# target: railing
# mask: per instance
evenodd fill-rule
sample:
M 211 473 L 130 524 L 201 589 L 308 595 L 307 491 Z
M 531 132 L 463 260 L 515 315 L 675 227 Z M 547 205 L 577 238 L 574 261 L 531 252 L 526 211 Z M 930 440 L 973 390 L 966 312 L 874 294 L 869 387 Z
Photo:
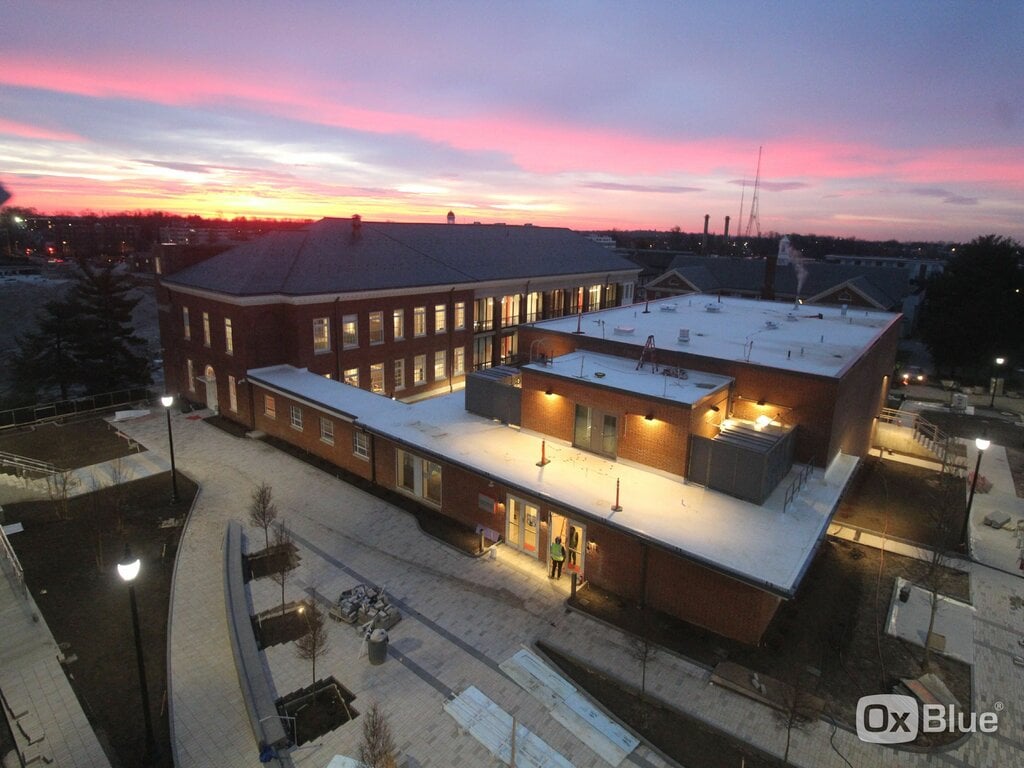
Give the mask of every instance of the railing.
M 0 451 L 0 467 L 12 467 L 18 470 L 18 476 L 23 477 L 25 472 L 33 472 L 49 476 L 59 471 L 56 466 L 51 463 Z
M 927 447 L 935 453 L 943 465 L 943 472 L 948 467 L 956 468 L 960 465 L 955 460 L 957 456 L 954 447 L 956 443 L 955 438 L 942 431 L 939 427 L 923 418 L 920 414 L 891 408 L 883 408 L 878 417 L 879 421 L 904 426 L 909 426 L 912 430 L 916 441 Z M 911 423 L 906 424 L 908 417 Z
M 0 527 L 0 550 L 7 561 L 11 564 L 15 578 L 22 593 L 23 597 L 28 598 L 28 590 L 25 580 L 24 571 L 8 538 L 2 527 Z
M 52 403 L 34 405 L 0 411 L 0 431 L 7 429 L 84 415 L 139 401 L 151 401 L 157 397 L 157 393 L 147 388 L 134 388 L 87 396 L 71 400 L 65 400 Z
M 783 513 L 787 511 L 789 506 L 795 499 L 800 490 L 805 486 L 807 481 L 813 470 L 813 463 L 808 463 L 802 467 L 797 475 L 790 484 L 786 491 L 784 500 Z

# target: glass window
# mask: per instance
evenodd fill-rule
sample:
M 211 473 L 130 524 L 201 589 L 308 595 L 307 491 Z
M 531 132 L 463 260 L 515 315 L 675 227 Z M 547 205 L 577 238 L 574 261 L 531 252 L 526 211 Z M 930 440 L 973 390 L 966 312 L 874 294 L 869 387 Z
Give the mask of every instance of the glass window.
M 353 348 L 358 347 L 358 319 L 356 315 L 345 315 L 343 318 L 343 348 Z
M 186 306 L 182 306 L 182 316 L 184 340 L 188 341 L 191 340 L 191 329 L 190 325 L 189 308 Z
M 405 312 L 404 309 L 395 309 L 393 312 L 393 331 L 395 340 L 400 340 L 404 339 Z
M 474 339 L 474 356 L 473 361 L 474 369 L 477 370 L 484 368 L 488 368 L 492 366 L 492 352 L 493 336 L 485 336 Z
M 237 412 L 237 391 L 236 380 L 234 376 L 230 375 L 229 374 L 228 379 L 229 407 L 232 412 Z
M 405 370 L 404 359 L 399 359 L 394 361 L 394 389 L 396 392 L 405 388 Z
M 415 386 L 426 382 L 426 354 L 415 355 L 414 362 L 413 382 Z
M 188 387 L 191 392 L 195 392 L 195 382 L 194 367 L 192 359 L 187 359 L 187 377 Z
M 439 350 L 434 352 L 434 380 L 439 381 L 447 379 L 447 371 L 446 350 Z
M 426 499 L 440 505 L 441 503 L 442 481 L 442 470 L 441 465 L 425 459 L 423 461 L 423 476 L 422 491 L 421 495 Z
M 320 427 L 320 440 L 325 443 L 330 445 L 334 445 L 334 426 L 333 421 L 325 417 L 320 417 L 319 421 Z
M 369 459 L 369 434 L 357 431 L 353 433 L 353 454 L 363 459 Z
M 519 295 L 504 296 L 501 301 L 501 321 L 502 327 L 511 327 L 519 324 Z
M 324 317 L 313 319 L 313 348 L 315 353 L 321 353 L 330 351 L 330 323 L 329 318 Z
M 463 330 L 466 326 L 466 319 L 465 302 L 461 301 L 455 303 L 454 308 L 454 328 L 457 330 Z
M 465 375 L 465 347 L 455 347 L 453 350 L 453 376 Z
M 233 356 L 233 330 L 231 318 L 225 318 L 224 322 L 225 334 L 225 343 L 226 353 Z
M 526 295 L 526 303 L 525 322 L 533 322 L 542 319 L 542 300 L 543 294 L 539 292 L 533 292 Z
M 478 299 L 474 302 L 474 331 L 478 332 L 492 329 L 493 325 L 493 296 L 488 298 Z
M 349 369 L 345 369 L 343 373 L 343 382 L 350 385 L 357 387 L 359 386 L 359 368 L 351 368 Z
M 587 310 L 592 311 L 601 308 L 602 286 L 600 285 L 589 286 L 588 293 L 588 297 Z
M 211 341 L 210 320 L 208 312 L 202 312 L 202 318 L 203 326 L 204 344 L 207 348 L 211 346 Z
M 420 337 L 426 335 L 426 307 L 416 307 L 414 310 L 414 337 Z
M 369 344 L 374 345 L 385 343 L 384 342 L 383 312 L 379 311 L 369 312 L 368 326 L 369 324 Z
M 384 391 L 384 363 L 377 363 L 370 366 L 370 389 L 372 392 L 381 393 Z
M 446 330 L 447 309 L 445 304 L 436 304 L 434 310 L 435 317 L 434 322 L 434 330 L 436 334 L 444 333 Z
M 268 395 L 264 395 L 264 414 L 270 418 L 276 418 L 276 408 L 275 397 Z
M 414 456 L 404 451 L 398 451 L 399 469 L 399 486 L 402 488 L 411 492 L 415 492 L 416 486 L 416 462 Z
M 300 406 L 294 405 L 290 405 L 289 409 L 290 421 L 290 425 L 291 427 L 300 431 L 303 429 L 303 412 Z

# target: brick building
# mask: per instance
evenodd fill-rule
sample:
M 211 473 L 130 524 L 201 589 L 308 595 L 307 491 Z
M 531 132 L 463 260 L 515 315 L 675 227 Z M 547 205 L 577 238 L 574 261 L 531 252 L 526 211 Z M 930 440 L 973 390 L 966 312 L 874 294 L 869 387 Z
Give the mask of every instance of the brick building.
M 530 226 L 374 223 L 353 219 L 325 219 L 300 230 L 275 232 L 174 272 L 164 271 L 157 291 L 167 390 L 249 426 L 255 423 L 253 392 L 246 385 L 246 370 L 285 363 L 397 399 L 411 399 L 461 386 L 467 372 L 519 359 L 518 327 L 521 323 L 630 303 L 638 267 L 571 230 Z
M 249 370 L 256 428 L 299 446 L 367 480 L 403 494 L 512 548 L 546 561 L 550 540 L 560 535 L 570 551 L 565 569 L 583 581 L 743 642 L 758 643 L 783 600 L 794 599 L 848 481 L 869 444 L 873 420 L 888 386 L 900 316 L 805 306 L 794 309 L 771 302 L 701 297 L 682 306 L 674 301 L 614 308 L 519 328 L 533 361 L 495 376 L 470 375 L 466 391 L 407 404 L 342 385 L 292 364 Z M 473 393 L 477 386 L 491 387 L 482 398 Z

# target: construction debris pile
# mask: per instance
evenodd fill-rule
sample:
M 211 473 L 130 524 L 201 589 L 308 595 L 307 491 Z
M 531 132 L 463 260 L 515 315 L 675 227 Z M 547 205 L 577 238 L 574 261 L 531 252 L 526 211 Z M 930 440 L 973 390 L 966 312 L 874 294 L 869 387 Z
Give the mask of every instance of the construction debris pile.
M 342 592 L 336 604 L 329 613 L 332 619 L 350 624 L 358 624 L 368 629 L 391 629 L 402 617 L 397 608 L 389 603 L 383 588 L 375 588 L 362 584 L 358 584 L 352 588 Z

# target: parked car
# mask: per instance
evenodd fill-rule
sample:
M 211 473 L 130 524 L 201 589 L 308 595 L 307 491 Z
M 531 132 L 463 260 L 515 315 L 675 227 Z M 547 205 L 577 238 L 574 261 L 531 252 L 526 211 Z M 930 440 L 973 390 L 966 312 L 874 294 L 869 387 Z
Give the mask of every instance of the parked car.
M 910 384 L 927 384 L 927 375 L 923 369 L 919 366 L 906 366 L 900 371 L 898 380 L 901 386 L 906 386 Z

